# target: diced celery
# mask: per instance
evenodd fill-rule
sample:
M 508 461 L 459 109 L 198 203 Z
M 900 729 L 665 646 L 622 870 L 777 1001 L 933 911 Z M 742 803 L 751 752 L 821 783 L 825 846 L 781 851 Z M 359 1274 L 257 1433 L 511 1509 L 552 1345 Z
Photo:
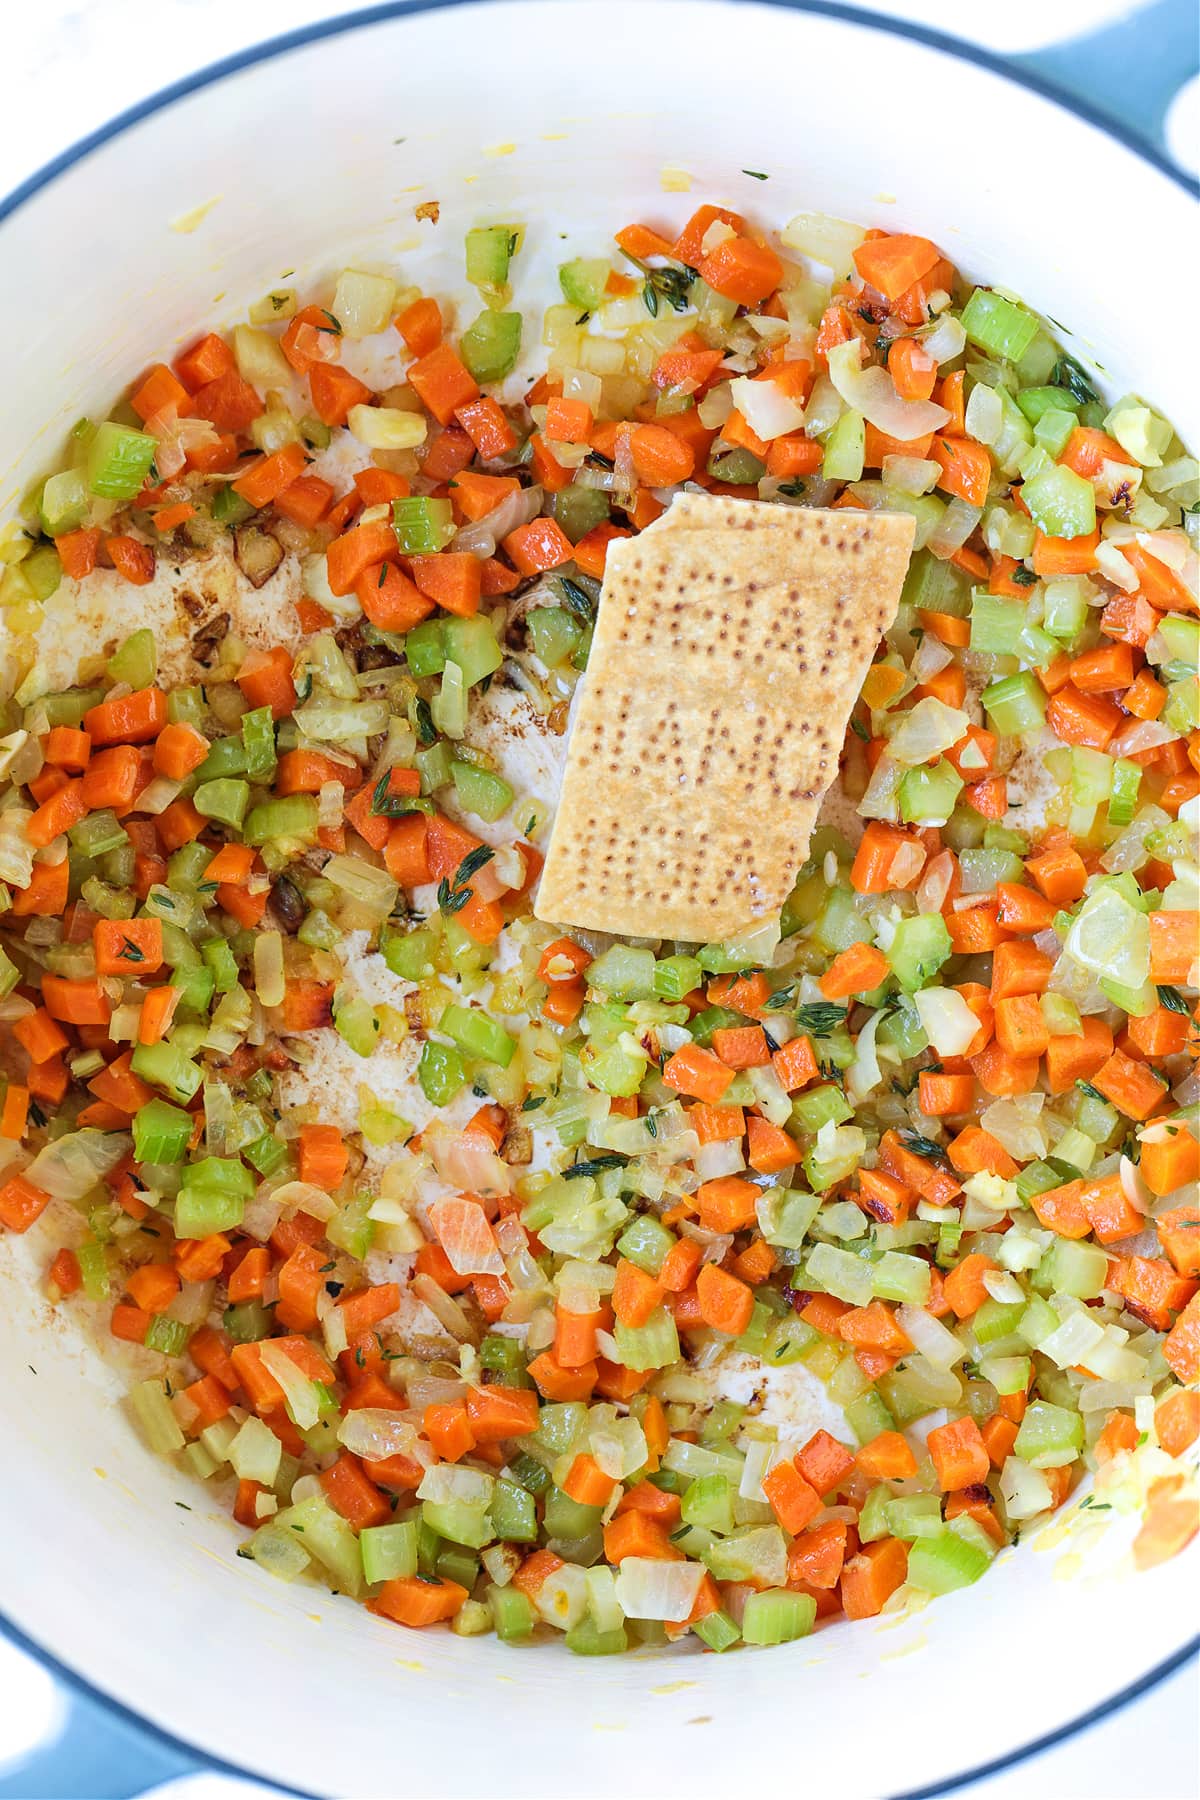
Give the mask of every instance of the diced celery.
M 239 830 L 245 818 L 250 798 L 249 782 L 239 779 L 221 779 L 200 783 L 193 795 L 193 803 L 202 815 Z
M 129 1392 L 130 1404 L 152 1450 L 159 1455 L 169 1455 L 183 1448 L 184 1436 L 176 1420 L 161 1379 L 150 1379 L 136 1384 Z
M 1056 1238 L 1039 1265 L 1036 1278 L 1039 1287 L 1048 1292 L 1067 1294 L 1082 1300 L 1096 1298 L 1106 1286 L 1108 1271 L 1108 1256 L 1099 1245 L 1076 1240 Z
M 827 1123 L 842 1124 L 853 1117 L 853 1109 L 840 1087 L 832 1083 L 823 1083 L 809 1089 L 792 1099 L 791 1126 L 802 1132 L 814 1135 Z
M 186 1102 L 194 1097 L 203 1079 L 202 1071 L 178 1045 L 165 1040 L 153 1045 L 139 1045 L 133 1052 L 131 1062 L 132 1072 L 151 1084 L 164 1090 L 178 1101 Z
M 799 1249 L 820 1209 L 820 1197 L 800 1190 L 778 1188 L 765 1191 L 756 1205 L 757 1222 L 760 1231 L 767 1242 L 778 1248 Z M 837 1112 L 825 1112 L 823 1104 L 821 1116 L 814 1115 L 814 1124 L 805 1123 L 801 1128 L 814 1132 L 831 1116 L 836 1124 L 853 1115 L 845 1107 L 844 1098 L 838 1088 L 829 1083 L 825 1088 L 810 1090 L 810 1094 L 824 1093 L 841 1104 Z M 797 1099 L 793 1104 L 792 1121 L 796 1122 Z
M 1045 586 L 1043 626 L 1046 632 L 1065 643 L 1073 643 L 1087 622 L 1088 608 L 1086 597 L 1079 584 L 1073 577 L 1049 582 Z
M 446 736 L 460 741 L 465 735 L 468 711 L 468 689 L 462 670 L 457 663 L 448 659 L 443 669 L 439 689 L 429 705 L 434 727 Z
M 458 799 L 465 811 L 472 813 L 490 823 L 499 819 L 513 804 L 514 792 L 509 783 L 493 773 L 470 764 L 455 761 L 451 763 L 451 773 Z
M 325 1568 L 339 1590 L 349 1594 L 353 1598 L 360 1598 L 365 1586 L 361 1554 L 356 1536 L 350 1525 L 328 1505 L 323 1496 L 315 1495 L 280 1513 L 274 1521 L 274 1529 L 296 1533 L 305 1550 Z
M 1112 764 L 1111 777 L 1111 790 L 1107 809 L 1108 823 L 1113 826 L 1122 827 L 1131 823 L 1135 815 L 1142 772 L 1140 765 L 1120 757 Z
M 859 1444 L 868 1443 L 881 1433 L 895 1429 L 895 1421 L 879 1393 L 873 1388 L 868 1388 L 865 1392 L 846 1404 L 844 1408 L 847 1421 Z
M 459 1049 L 427 1040 L 422 1047 L 417 1073 L 420 1086 L 427 1099 L 435 1106 L 446 1106 L 466 1084 L 466 1069 Z
M 436 941 L 433 932 L 427 928 L 419 927 L 407 932 L 387 930 L 380 937 L 380 953 L 391 972 L 403 979 L 416 982 L 428 979 L 435 971 L 434 953 Z
M 157 651 L 154 633 L 147 628 L 140 628 L 127 636 L 107 662 L 107 672 L 113 682 L 126 682 L 135 690 L 153 685 L 157 679 L 158 669 Z
M 1079 423 L 1075 412 L 1062 408 L 1056 407 L 1044 410 L 1034 426 L 1034 441 L 1052 457 L 1056 458 L 1062 454 L 1072 433 Z
M 680 1352 L 675 1320 L 666 1307 L 659 1307 L 641 1327 L 632 1327 L 617 1321 L 614 1330 L 618 1360 L 631 1371 L 666 1367 L 678 1361 Z
M 576 1502 L 556 1486 L 550 1489 L 545 1498 L 543 1520 L 545 1531 L 550 1536 L 567 1540 L 583 1538 L 600 1522 L 601 1508 Z
M 496 1633 L 502 1642 L 517 1642 L 529 1639 L 538 1620 L 532 1603 L 523 1591 L 508 1585 L 502 1587 L 491 1583 L 487 1590 L 487 1602 L 491 1612 Z
M 217 738 L 211 744 L 205 759 L 196 772 L 196 779 L 201 782 L 232 776 L 243 776 L 247 769 L 245 743 L 240 733 Z
M 766 473 L 765 464 L 746 448 L 737 447 L 718 454 L 711 454 L 706 471 L 716 479 L 736 485 L 749 485 L 757 483 Z
M 721 1534 L 728 1534 L 735 1529 L 734 1503 L 734 1488 L 726 1475 L 715 1473 L 699 1477 L 691 1483 L 682 1497 L 682 1519 L 687 1524 Z
M 535 1543 L 539 1535 L 534 1496 L 522 1486 L 499 1478 L 493 1491 L 490 1509 L 491 1521 L 496 1537 L 509 1542 Z
M 141 490 L 152 466 L 158 441 L 147 433 L 106 421 L 99 425 L 88 447 L 86 469 L 88 490 L 92 495 L 119 501 L 131 500 Z
M 146 1348 L 170 1357 L 177 1357 L 183 1354 L 189 1335 L 188 1327 L 179 1321 L 160 1314 L 153 1317 L 143 1341 Z
M 43 485 L 39 506 L 42 527 L 49 537 L 58 537 L 79 527 L 87 516 L 89 505 L 88 491 L 83 472 L 77 469 L 69 469 L 50 476 Z
M 223 1328 L 234 1342 L 241 1343 L 258 1342 L 270 1335 L 272 1327 L 272 1317 L 261 1301 L 253 1300 L 227 1308 L 222 1317 Z
M 913 1494 L 888 1499 L 884 1507 L 884 1517 L 887 1529 L 890 1534 L 909 1542 L 935 1535 L 942 1530 L 940 1497 L 933 1494 Z
M 1021 496 L 1036 526 L 1048 536 L 1072 538 L 1087 535 L 1094 530 L 1096 521 L 1095 492 L 1091 482 L 1062 465 L 1056 465 L 1023 482 Z
M 888 1250 L 870 1267 L 874 1293 L 879 1298 L 923 1306 L 929 1295 L 931 1283 L 929 1264 L 919 1257 Z
M 199 1014 L 207 1012 L 214 994 L 214 977 L 210 968 L 191 964 L 182 964 L 173 970 L 170 985 L 179 990 L 180 998 L 178 1005 L 181 1011 Z
M 920 766 L 906 769 L 900 781 L 898 796 L 901 818 L 904 822 L 935 825 L 947 820 L 964 785 L 963 780 L 951 763 L 942 757 L 935 766 Z
M 567 1649 L 575 1654 L 590 1656 L 614 1655 L 623 1654 L 628 1648 L 628 1637 L 623 1624 L 606 1630 L 599 1629 L 589 1616 L 585 1616 L 566 1631 L 563 1641 Z
M 583 627 L 579 620 L 563 608 L 547 607 L 535 607 L 525 615 L 525 623 L 535 653 L 547 668 L 553 668 L 568 660 L 578 646 L 583 633 Z
M 747 1645 L 776 1645 L 807 1636 L 812 1629 L 816 1614 L 816 1600 L 811 1596 L 781 1587 L 752 1592 L 746 1599 L 742 1624 L 742 1636 Z
M 693 1633 L 700 1638 L 710 1650 L 720 1653 L 736 1644 L 741 1635 L 735 1621 L 724 1610 L 716 1610 L 692 1626 Z
M 952 952 L 951 940 L 943 918 L 939 913 L 904 917 L 897 925 L 887 956 L 900 987 L 910 993 L 928 985 Z
M 318 801 L 313 795 L 296 794 L 270 800 L 252 808 L 245 819 L 242 835 L 245 843 L 260 848 L 270 842 L 310 844 L 315 842 L 318 828 Z
M 444 622 L 441 618 L 433 618 L 422 622 L 407 633 L 404 640 L 405 654 L 413 675 L 419 679 L 440 674 L 445 665 L 446 653 Z
M 237 963 L 227 939 L 214 938 L 201 945 L 201 953 L 212 974 L 215 991 L 223 994 L 230 992 L 238 985 L 239 973 Z
M 1039 1469 L 1064 1466 L 1076 1459 L 1083 1447 L 1083 1421 L 1079 1413 L 1039 1399 L 1029 1405 L 1021 1422 L 1014 1445 L 1015 1455 Z
M 511 372 L 519 354 L 522 331 L 522 316 L 518 313 L 484 311 L 460 335 L 459 351 L 464 363 L 475 380 L 482 384 L 500 380 Z
M 991 290 L 977 287 L 972 293 L 961 315 L 961 322 L 969 340 L 990 355 L 1017 363 L 1030 348 L 1039 330 L 1038 320 L 1022 307 Z
M 186 1152 L 191 1135 L 193 1123 L 190 1115 L 162 1100 L 153 1099 L 139 1109 L 133 1120 L 134 1155 L 137 1162 L 170 1163 L 180 1161 Z
M 371 1584 L 399 1577 L 412 1577 L 417 1571 L 417 1531 L 414 1521 L 406 1520 L 380 1526 L 364 1527 L 358 1535 L 365 1581 Z
M 1020 655 L 1021 635 L 1026 621 L 1026 608 L 1022 602 L 1005 599 L 978 589 L 973 592 L 971 607 L 971 626 L 970 649 L 974 653 Z
M 655 994 L 655 958 L 649 949 L 617 943 L 601 953 L 587 968 L 588 985 L 618 1001 L 650 1000 Z
M 261 707 L 243 714 L 241 725 L 246 775 L 253 781 L 268 782 L 273 779 L 276 766 L 275 724 L 271 707 Z
M 401 552 L 406 555 L 437 553 L 450 542 L 455 532 L 451 502 L 447 499 L 428 496 L 409 496 L 395 499 L 392 503 L 394 529 Z
M 661 1224 L 651 1213 L 637 1215 L 619 1238 L 617 1248 L 622 1256 L 651 1275 L 656 1275 L 667 1253 L 677 1241 L 674 1234 Z
M 458 665 L 468 687 L 475 686 L 500 668 L 503 658 L 493 625 L 484 613 L 469 618 L 449 617 L 443 623 L 447 657 Z
M 982 693 L 982 702 L 996 731 L 1004 735 L 1023 735 L 1040 729 L 1046 718 L 1046 693 L 1033 674 L 1018 674 L 1003 678 L 990 684 Z
M 508 1067 L 516 1048 L 516 1041 L 495 1021 L 482 1011 L 452 1004 L 442 1014 L 438 1028 L 469 1056 Z
M 991 1558 L 978 1545 L 967 1542 L 953 1531 L 946 1529 L 934 1537 L 919 1539 L 910 1550 L 907 1575 L 909 1585 L 934 1595 L 939 1595 L 970 1585 L 979 1579 L 989 1566 Z
M 678 954 L 655 962 L 652 988 L 656 995 L 671 1001 L 680 1001 L 699 986 L 702 976 L 702 968 L 697 958 L 688 955 Z
M 826 438 L 821 473 L 824 480 L 859 481 L 863 473 L 865 453 L 865 420 L 860 412 L 848 410 L 840 416 Z
M 515 226 L 501 224 L 470 229 L 466 235 L 466 278 L 472 285 L 481 288 L 500 288 L 507 282 L 510 260 L 518 244 L 519 232 Z
M 1015 396 L 1016 403 L 1027 419 L 1035 426 L 1046 413 L 1061 409 L 1070 409 L 1075 423 L 1082 404 L 1067 389 L 1054 386 L 1023 387 Z
M 598 258 L 577 258 L 559 266 L 559 283 L 566 302 L 582 311 L 591 312 L 597 310 L 604 301 L 607 281 L 611 272 L 611 266 L 606 260 Z
M 582 486 L 574 482 L 559 491 L 553 498 L 554 518 L 573 545 L 596 526 L 607 521 L 610 515 L 609 497 L 601 490 Z

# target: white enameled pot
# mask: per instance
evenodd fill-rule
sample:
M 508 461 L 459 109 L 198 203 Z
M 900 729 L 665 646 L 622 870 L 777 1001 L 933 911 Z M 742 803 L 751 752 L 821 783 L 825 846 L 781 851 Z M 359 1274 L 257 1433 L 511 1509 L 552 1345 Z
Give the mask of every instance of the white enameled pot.
M 398 5 L 312 29 L 168 93 L 84 146 L 12 199 L 0 224 L 0 341 L 7 345 L 0 451 L 3 515 L 80 414 L 104 411 L 134 372 L 208 324 L 229 324 L 289 270 L 301 288 L 351 262 L 388 268 L 436 293 L 460 291 L 464 230 L 494 219 L 526 222 L 515 300 L 536 316 L 564 257 L 603 250 L 613 229 L 635 218 L 677 225 L 702 198 L 729 202 L 776 226 L 802 208 L 931 235 L 968 275 L 1015 289 L 1066 329 L 1115 393 L 1134 387 L 1200 442 L 1200 416 L 1180 297 L 1196 292 L 1194 210 L 1183 188 L 1142 152 L 978 58 L 833 6 L 793 7 L 700 0 L 497 0 L 497 4 Z M 38 1233 L 0 1245 L 0 1612 L 37 1647 L 117 1703 L 210 1755 L 301 1790 L 349 1795 L 705 1796 L 767 1791 L 896 1795 L 934 1788 L 1074 1725 L 1182 1659 L 1194 1629 L 1200 1544 L 1178 1562 L 1135 1576 L 1124 1531 L 1077 1519 L 1007 1553 L 983 1584 L 907 1617 L 832 1628 L 784 1650 L 719 1657 L 687 1652 L 581 1662 L 552 1645 L 514 1652 L 495 1641 L 409 1633 L 308 1585 L 285 1586 L 235 1556 L 238 1532 L 197 1486 L 147 1452 L 86 1343 L 38 1295 L 46 1248 Z M 436 225 L 415 215 L 428 200 L 441 204 Z

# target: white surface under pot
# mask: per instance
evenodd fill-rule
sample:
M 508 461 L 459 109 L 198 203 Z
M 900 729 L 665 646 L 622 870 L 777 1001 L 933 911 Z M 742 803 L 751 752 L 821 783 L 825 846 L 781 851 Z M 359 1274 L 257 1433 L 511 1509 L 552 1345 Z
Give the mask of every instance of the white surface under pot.
M 514 301 L 534 322 L 565 256 L 605 251 L 613 229 L 635 218 L 675 226 L 703 199 L 730 202 L 768 224 L 808 209 L 933 236 L 967 275 L 1013 288 L 1066 328 L 1116 392 L 1136 388 L 1200 441 L 1194 358 L 1162 324 L 1162 296 L 1196 292 L 1194 210 L 1181 186 L 1134 150 L 990 68 L 857 19 L 709 0 L 580 0 L 572 6 L 501 0 L 334 23 L 318 40 L 270 53 L 154 106 L 24 196 L 0 223 L 0 331 L 10 350 L 0 431 L 0 501 L 6 511 L 81 413 L 103 412 L 138 368 L 208 325 L 229 324 L 288 270 L 301 288 L 349 262 L 387 267 L 437 293 L 461 291 L 464 230 L 498 218 L 527 224 Z M 985 1582 L 909 1616 L 832 1627 L 788 1648 L 716 1658 L 691 1649 L 581 1662 L 551 1643 L 517 1652 L 493 1640 L 410 1633 L 309 1585 L 284 1586 L 235 1555 L 239 1532 L 194 1483 L 146 1452 L 95 1357 L 38 1295 L 46 1248 L 35 1232 L 0 1249 L 0 1430 L 8 1450 L 0 1499 L 0 1610 L 37 1645 L 112 1698 L 195 1747 L 268 1779 L 328 1795 L 727 1796 L 762 1786 L 852 1795 L 912 1793 L 964 1775 L 1073 1723 L 1182 1655 L 1194 1630 L 1199 1545 L 1178 1562 L 1135 1576 L 1122 1530 L 1080 1515 L 1003 1554 Z M 415 216 L 426 200 L 441 203 L 437 225 Z

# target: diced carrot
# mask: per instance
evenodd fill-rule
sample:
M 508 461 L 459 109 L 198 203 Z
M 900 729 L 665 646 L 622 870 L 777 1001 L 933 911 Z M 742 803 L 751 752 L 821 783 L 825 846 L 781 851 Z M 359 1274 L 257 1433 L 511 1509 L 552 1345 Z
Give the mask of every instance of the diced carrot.
M 693 1043 L 684 1045 L 669 1058 L 663 1068 L 663 1080 L 669 1087 L 710 1104 L 718 1104 L 733 1079 L 733 1072 L 715 1054 Z
M 1163 1357 L 1181 1383 L 1193 1383 L 1200 1378 L 1200 1295 L 1193 1295 L 1169 1332 L 1161 1347 Z
M 413 580 L 421 593 L 448 612 L 465 617 L 473 616 L 479 609 L 481 586 L 481 565 L 479 559 L 472 554 L 444 551 L 439 554 L 413 557 L 410 563 Z
M 1150 980 L 1161 984 L 1189 983 L 1192 971 L 1200 960 L 1200 913 L 1160 909 L 1150 913 Z
M 845 1564 L 840 1585 L 842 1606 L 847 1618 L 852 1620 L 877 1616 L 889 1598 L 904 1582 L 907 1573 L 908 1547 L 901 1539 L 884 1538 L 867 1545 Z
M 574 548 L 553 519 L 537 518 L 508 534 L 503 541 L 504 552 L 523 575 L 528 576 L 555 568 L 572 559 Z
M 748 1140 L 747 1158 L 751 1167 L 759 1174 L 774 1174 L 793 1166 L 800 1161 L 802 1153 L 799 1145 L 788 1133 L 756 1114 L 751 1114 L 747 1120 Z
M 426 409 L 444 426 L 448 426 L 459 408 L 475 400 L 479 394 L 478 386 L 459 357 L 449 345 L 440 342 L 409 366 L 406 379 L 414 387 Z
M 333 1192 L 344 1178 L 348 1155 L 342 1133 L 334 1126 L 302 1125 L 299 1136 L 299 1176 L 301 1180 Z
M 928 1434 L 927 1445 L 939 1486 L 943 1492 L 951 1492 L 985 1482 L 991 1466 L 988 1451 L 975 1420 L 969 1415 L 935 1428 Z
M 964 1257 L 944 1278 L 943 1289 L 946 1301 L 959 1318 L 971 1317 L 989 1297 L 983 1278 L 997 1267 L 993 1260 L 980 1252 L 973 1252 Z
M 415 357 L 425 357 L 440 343 L 444 329 L 440 306 L 434 298 L 422 296 L 399 313 L 393 324 Z
M 890 301 L 897 301 L 901 295 L 933 270 L 941 259 L 939 250 L 927 239 L 909 234 L 893 234 L 867 238 L 853 253 L 854 265 L 862 279 Z
M 1101 1019 L 1088 1015 L 1082 1019 L 1082 1034 L 1050 1038 L 1044 1051 L 1048 1087 L 1052 1096 L 1069 1091 L 1078 1080 L 1091 1080 L 1096 1071 L 1107 1062 L 1113 1051 L 1112 1029 Z
M 1088 1078 L 1091 1084 L 1123 1114 L 1137 1120 L 1143 1120 L 1153 1112 L 1166 1096 L 1167 1090 L 1162 1080 L 1154 1072 L 1130 1058 L 1121 1049 L 1115 1049 L 1107 1061 Z
M 489 396 L 484 396 L 457 409 L 455 416 L 458 424 L 468 435 L 481 458 L 488 459 L 503 456 L 516 447 L 518 441 L 516 433 L 496 401 Z M 586 433 L 581 441 L 586 441 Z
M 56 916 L 65 910 L 69 892 L 70 866 L 67 856 L 56 863 L 35 862 L 29 882 L 13 893 L 12 910 L 14 916 Z
M 986 502 L 992 471 L 991 456 L 985 447 L 968 438 L 945 438 L 934 435 L 931 449 L 931 458 L 940 464 L 941 472 L 937 484 L 939 488 L 962 499 L 972 506 L 982 507 Z
M 1158 1404 L 1155 1411 L 1155 1428 L 1160 1445 L 1171 1456 L 1181 1456 L 1200 1436 L 1200 1393 L 1190 1389 L 1178 1388 L 1170 1391 Z
M 1038 994 L 1044 991 L 1053 967 L 1051 958 L 1031 944 L 1016 942 L 1005 942 L 996 947 L 993 958 L 991 996 L 993 1007 L 997 1001 L 1021 995 Z
M 1173 1314 L 1182 1310 L 1190 1313 L 1197 1289 L 1197 1281 L 1179 1275 L 1167 1260 L 1131 1254 L 1120 1258 L 1110 1265 L 1107 1286 L 1123 1296 L 1127 1308 L 1157 1331 L 1169 1332 Z M 1180 1373 L 1167 1356 L 1169 1366 Z M 1180 1380 L 1192 1380 L 1192 1376 L 1181 1376 Z M 1166 1356 L 1166 1344 L 1161 1347 Z
M 294 658 L 281 646 L 267 651 L 250 651 L 239 666 L 235 679 L 248 706 L 255 709 L 269 706 L 275 721 L 290 714 L 295 704 L 296 694 L 292 671 Z
M 753 1311 L 754 1299 L 752 1288 L 737 1278 L 729 1275 L 713 1263 L 706 1263 L 700 1268 L 696 1284 L 701 1315 L 705 1324 L 730 1336 L 740 1336 L 747 1328 Z
M 870 992 L 879 987 L 890 972 L 890 966 L 881 951 L 868 944 L 856 944 L 837 954 L 820 980 L 821 992 L 827 1000 L 836 1000 Z
M 780 1525 L 792 1535 L 805 1530 L 822 1510 L 821 1497 L 801 1473 L 796 1459 L 778 1463 L 763 1477 L 762 1487 Z
M 536 1392 L 526 1388 L 513 1388 L 492 1384 L 483 1388 L 469 1387 L 466 1403 L 468 1414 L 477 1442 L 481 1444 L 498 1442 L 530 1434 L 538 1427 L 538 1401 Z
M 656 1279 L 634 1263 L 622 1258 L 617 1265 L 615 1282 L 612 1293 L 612 1306 L 616 1319 L 623 1325 L 636 1328 L 644 1325 L 661 1302 L 662 1291 Z

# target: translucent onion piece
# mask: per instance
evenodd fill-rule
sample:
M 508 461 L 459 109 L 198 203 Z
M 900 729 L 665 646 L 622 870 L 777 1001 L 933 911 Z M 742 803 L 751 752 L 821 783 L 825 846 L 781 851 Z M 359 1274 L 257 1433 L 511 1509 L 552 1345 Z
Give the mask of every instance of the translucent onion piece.
M 544 496 L 541 486 L 533 485 L 510 495 L 487 515 L 457 531 L 451 548 L 457 553 L 469 553 L 483 559 L 494 556 L 497 543 L 513 531 L 537 517 L 542 508 Z
M 631 1556 L 622 1560 L 616 1578 L 616 1599 L 627 1617 L 675 1623 L 685 1622 L 695 1603 L 706 1572 L 703 1563 Z
M 831 349 L 828 358 L 830 380 L 847 406 L 861 413 L 868 422 L 887 435 L 902 442 L 910 442 L 940 429 L 951 418 L 946 409 L 928 401 L 905 401 L 897 393 L 893 379 L 886 369 L 876 366 L 860 367 L 861 343 L 855 338 Z
M 429 1221 L 454 1271 L 460 1275 L 503 1275 L 505 1264 L 487 1217 L 479 1203 L 464 1197 L 438 1201 L 428 1208 Z

